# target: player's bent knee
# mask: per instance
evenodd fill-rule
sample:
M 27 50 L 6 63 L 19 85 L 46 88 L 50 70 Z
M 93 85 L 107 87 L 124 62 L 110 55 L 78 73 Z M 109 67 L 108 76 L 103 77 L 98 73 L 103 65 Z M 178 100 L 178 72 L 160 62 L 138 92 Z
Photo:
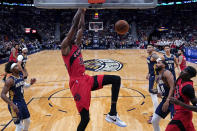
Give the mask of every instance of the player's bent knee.
M 119 83 L 121 82 L 121 77 L 116 75 L 114 75 L 113 78 L 114 78 L 114 82 Z
M 28 119 L 24 119 L 24 131 L 28 131 L 28 130 L 30 123 L 30 118 L 26 118 Z

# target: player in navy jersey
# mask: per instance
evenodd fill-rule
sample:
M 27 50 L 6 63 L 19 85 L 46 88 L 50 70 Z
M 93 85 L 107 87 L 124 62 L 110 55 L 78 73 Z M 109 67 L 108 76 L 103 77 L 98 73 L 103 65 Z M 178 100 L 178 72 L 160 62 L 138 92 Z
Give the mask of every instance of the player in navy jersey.
M 161 94 L 162 98 L 162 100 L 156 110 L 154 114 L 153 115 L 152 122 L 154 130 L 155 131 L 160 131 L 159 123 L 162 117 L 164 120 L 166 116 L 171 112 L 172 116 L 174 112 L 174 105 L 169 103 L 169 99 L 173 94 L 174 88 L 175 90 L 174 83 L 174 79 L 172 73 L 168 70 L 165 69 L 165 66 L 167 66 L 167 63 L 163 60 L 159 59 L 161 60 L 157 60 L 156 70 L 157 70 L 159 74 L 158 78 L 159 88 L 159 93 Z
M 171 54 L 170 51 L 170 46 L 168 45 L 167 44 L 164 48 L 165 53 L 163 57 L 162 56 L 163 61 L 164 59 L 167 64 L 166 69 L 172 72 L 172 73 L 174 77 L 174 83 L 176 81 L 176 77 L 175 68 L 174 64 L 176 64 L 176 66 L 179 72 L 180 72 L 180 67 L 179 69 L 178 61 L 175 55 Z
M 17 60 L 19 61 L 17 62 L 20 70 L 25 78 L 28 76 L 27 69 L 26 69 L 27 55 L 28 51 L 27 48 L 23 48 L 22 50 L 22 54 L 18 55 Z
M 25 81 L 25 84 L 24 82 L 25 86 L 28 86 L 26 87 L 30 86 L 30 84 L 26 82 L 27 81 L 28 73 L 26 67 L 27 57 L 28 49 L 27 48 L 23 48 L 22 50 L 22 54 L 18 55 L 17 60 L 19 62 L 17 62 L 21 75 L 22 73 Z
M 156 65 L 156 61 L 159 57 L 154 51 L 154 46 L 150 44 L 147 47 L 147 52 L 149 56 L 147 58 L 148 69 L 148 73 L 146 77 L 147 80 L 148 78 L 149 82 L 149 93 L 150 93 L 153 104 L 154 110 L 153 112 L 155 112 L 156 109 L 158 105 L 157 93 L 156 95 L 154 90 L 158 89 L 157 88 L 157 85 L 155 80 L 156 78 L 156 69 L 155 71 Z M 151 117 L 150 115 L 150 119 L 148 121 L 149 124 L 151 124 L 152 115 Z
M 8 105 L 9 112 L 10 112 L 13 119 L 15 126 L 16 124 L 16 130 L 14 131 L 19 131 L 23 130 L 24 131 L 28 131 L 29 126 L 30 122 L 30 115 L 28 110 L 27 105 L 24 99 L 24 80 L 23 75 L 20 75 L 19 67 L 18 67 L 17 63 L 9 62 L 6 64 L 5 71 L 9 73 L 11 73 L 11 75 L 6 81 L 3 89 L 1 93 L 1 97 Z M 31 79 L 31 85 L 35 83 L 36 81 L 36 79 Z M 9 92 L 9 98 L 5 95 Z
M 80 114 L 81 118 L 81 120 L 77 128 L 77 131 L 84 131 L 88 124 L 90 119 L 89 116 L 89 111 L 91 96 L 91 91 L 97 90 L 102 88 L 105 85 L 112 84 L 112 88 L 111 109 L 110 111 L 105 118 L 107 122 L 113 123 L 121 127 L 126 127 L 126 124 L 122 121 L 120 119 L 117 114 L 116 105 L 120 88 L 121 80 L 120 76 L 112 75 L 102 75 L 90 76 L 86 74 L 85 73 L 85 67 L 82 56 L 80 48 L 81 40 L 82 39 L 85 22 L 84 18 L 86 9 L 78 9 L 78 10 L 73 19 L 73 23 L 68 33 L 66 38 L 62 41 L 61 46 L 61 50 L 62 56 L 68 72 L 70 79 L 69 83 L 70 89 L 76 104 L 77 109 Z M 75 36 L 76 33 L 76 38 Z

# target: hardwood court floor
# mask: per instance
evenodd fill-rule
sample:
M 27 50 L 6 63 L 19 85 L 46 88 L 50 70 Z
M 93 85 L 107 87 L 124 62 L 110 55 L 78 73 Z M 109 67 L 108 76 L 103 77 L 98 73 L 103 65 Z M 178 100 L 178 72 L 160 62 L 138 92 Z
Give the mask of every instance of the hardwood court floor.
M 111 97 L 111 90 L 110 86 L 107 86 L 103 89 L 98 91 L 92 92 L 92 96 L 90 110 L 90 122 L 87 128 L 87 131 L 153 131 L 152 125 L 147 124 L 148 116 L 152 113 L 153 109 L 152 101 L 148 92 L 148 82 L 145 78 L 147 73 L 147 69 L 146 58 L 147 54 L 145 50 L 84 50 L 83 53 L 84 60 L 95 59 L 112 59 L 117 60 L 123 63 L 123 67 L 120 71 L 114 72 L 97 72 L 87 71 L 86 73 L 90 75 L 105 74 L 111 74 L 120 75 L 122 78 L 122 88 L 120 90 L 118 105 L 118 111 L 120 118 L 126 122 L 128 126 L 124 128 L 121 128 L 113 124 L 107 123 L 105 120 L 105 115 L 109 112 Z M 29 131 L 75 131 L 80 120 L 80 117 L 77 111 L 71 94 L 68 85 L 69 78 L 61 56 L 60 51 L 43 51 L 29 56 L 27 64 L 27 69 L 29 73 L 29 78 L 33 77 L 37 78 L 37 83 L 28 89 L 25 89 L 25 97 L 31 116 L 31 123 Z M 7 108 L 7 106 L 0 98 L 0 129 L 3 129 L 11 119 L 10 115 Z M 165 120 L 161 120 L 160 124 L 162 131 L 163 131 L 170 120 L 169 115 Z M 12 121 L 6 128 L 5 131 L 14 131 L 15 127 Z M 195 125 L 196 130 L 197 128 L 197 116 L 194 112 L 193 122 Z M 0 73 L 2 74 L 4 69 L 4 64 L 0 66 Z M 2 90 L 3 84 L 1 81 L 0 86 L 0 91 Z M 195 90 L 197 86 L 196 79 L 195 79 Z

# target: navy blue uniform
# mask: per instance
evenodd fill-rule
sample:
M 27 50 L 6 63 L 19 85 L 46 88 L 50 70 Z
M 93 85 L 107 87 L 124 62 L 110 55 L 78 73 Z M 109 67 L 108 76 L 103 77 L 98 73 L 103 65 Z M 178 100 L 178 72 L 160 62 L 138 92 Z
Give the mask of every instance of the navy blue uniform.
M 160 79 L 159 82 L 159 86 L 161 93 L 163 97 L 162 96 L 162 100 L 156 110 L 155 113 L 164 119 L 169 113 L 170 111 L 171 113 L 171 119 L 173 117 L 174 113 L 174 105 L 170 103 L 168 108 L 167 112 L 163 112 L 162 109 L 163 104 L 165 103 L 169 93 L 170 89 L 171 88 L 167 86 L 163 81 L 163 80 Z
M 151 90 L 154 88 L 156 88 L 155 76 L 156 72 L 155 70 L 156 68 L 155 67 L 157 62 L 155 61 L 151 61 L 151 58 L 153 54 L 149 56 L 148 55 L 147 60 L 148 68 L 150 76 L 149 79 L 149 92 L 151 93 L 155 93 Z
M 171 55 L 172 56 L 168 57 L 165 55 L 164 54 L 165 61 L 167 64 L 166 69 L 170 71 L 172 72 L 170 73 L 172 73 L 174 77 L 174 81 L 176 81 L 176 76 L 174 64 L 174 58 L 175 56 L 171 54 Z
M 24 80 L 22 75 L 21 74 L 19 78 L 13 77 L 15 76 L 10 76 L 10 78 L 14 80 L 14 84 L 11 88 L 10 86 L 9 95 L 9 99 L 18 107 L 19 111 L 19 112 L 17 115 L 14 111 L 11 106 L 8 105 L 8 108 L 13 118 L 15 124 L 19 124 L 21 122 L 19 121 L 30 117 L 29 111 L 28 110 L 27 105 L 24 99 L 23 92 L 24 94 Z
M 21 66 L 23 70 L 24 70 L 27 60 L 27 56 L 19 55 L 17 59 L 19 60 L 17 61 L 21 61 Z M 20 75 L 23 75 L 22 71 L 21 73 L 20 71 Z M 27 79 L 27 78 L 26 77 L 26 79 Z

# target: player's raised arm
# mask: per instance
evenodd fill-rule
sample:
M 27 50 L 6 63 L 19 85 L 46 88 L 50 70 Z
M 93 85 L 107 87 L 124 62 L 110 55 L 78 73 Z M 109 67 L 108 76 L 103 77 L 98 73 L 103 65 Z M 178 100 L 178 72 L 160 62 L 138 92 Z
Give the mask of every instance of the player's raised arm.
M 84 13 L 81 14 L 80 21 L 78 27 L 78 31 L 76 37 L 75 43 L 78 45 L 80 45 L 82 40 L 83 32 L 85 27 L 85 10 L 87 9 L 83 9 L 84 11 Z
M 73 19 L 72 25 L 66 37 L 66 39 L 65 37 L 61 44 L 61 49 L 62 55 L 68 55 L 68 54 L 70 51 L 69 47 L 68 49 L 69 45 L 73 44 L 70 42 L 72 41 L 77 30 L 81 15 L 83 11 L 83 9 L 78 9 L 78 10 Z

